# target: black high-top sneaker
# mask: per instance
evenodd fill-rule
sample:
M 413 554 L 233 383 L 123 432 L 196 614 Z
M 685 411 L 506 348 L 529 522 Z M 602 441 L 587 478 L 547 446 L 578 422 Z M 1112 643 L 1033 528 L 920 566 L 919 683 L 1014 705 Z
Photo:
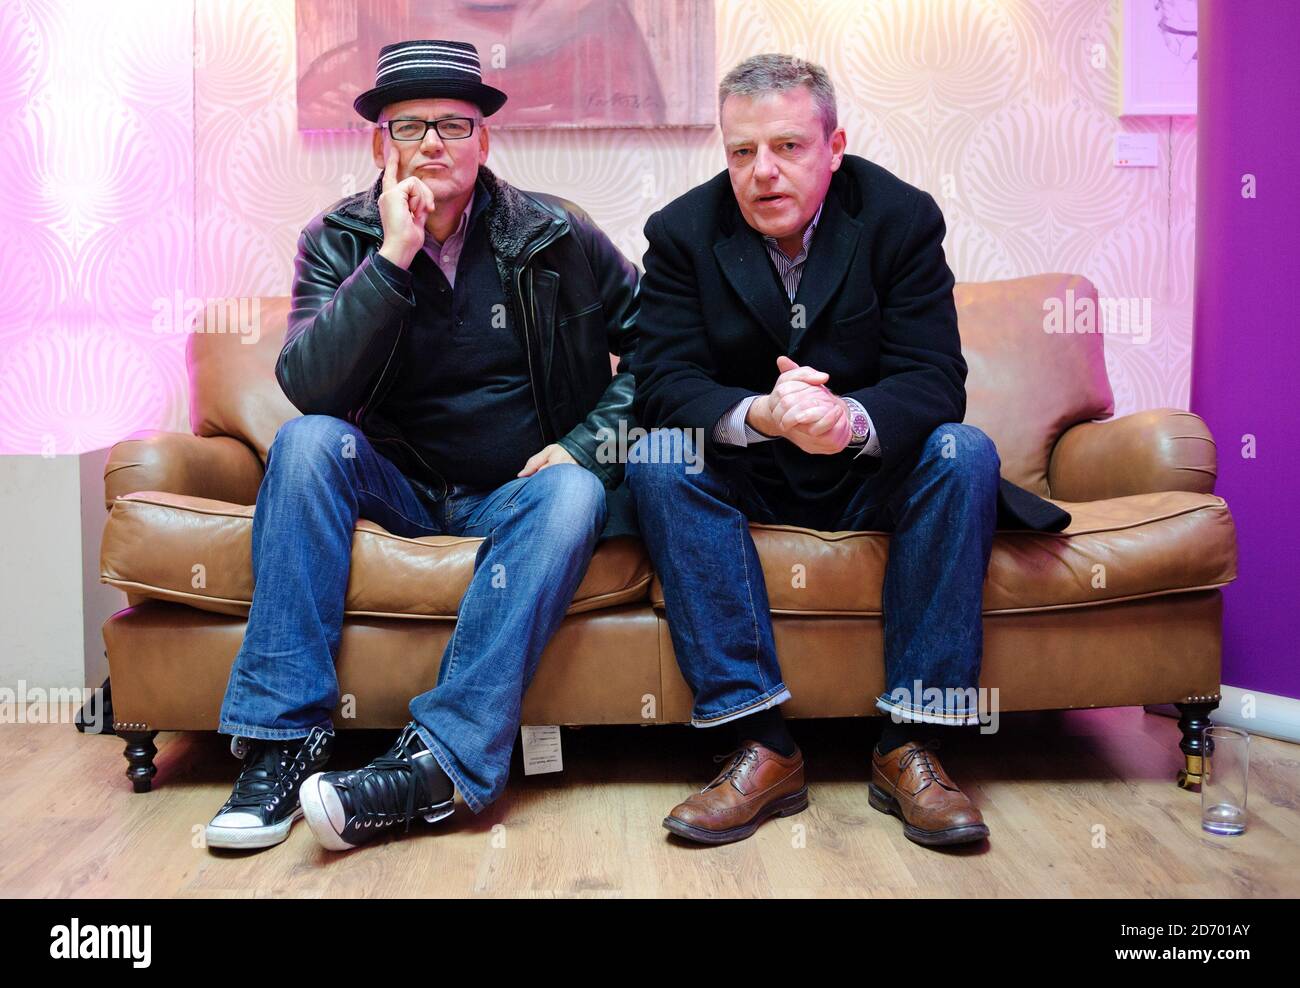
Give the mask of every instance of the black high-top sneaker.
M 349 772 L 318 773 L 305 780 L 301 792 L 301 802 L 306 820 L 318 842 L 326 849 L 340 851 L 358 846 L 392 830 L 398 824 L 404 825 L 403 832 L 409 831 L 412 820 L 419 816 L 432 823 L 453 814 L 454 787 L 416 732 L 413 724 L 407 724 L 387 754 L 376 759 L 363 768 Z
M 232 751 L 243 759 L 243 767 L 230 797 L 206 828 L 205 839 L 209 848 L 256 849 L 272 846 L 285 841 L 294 821 L 302 816 L 299 800 L 299 791 L 305 778 L 325 767 L 334 743 L 334 732 L 317 727 L 304 739 L 269 741 L 236 737 L 232 742 Z

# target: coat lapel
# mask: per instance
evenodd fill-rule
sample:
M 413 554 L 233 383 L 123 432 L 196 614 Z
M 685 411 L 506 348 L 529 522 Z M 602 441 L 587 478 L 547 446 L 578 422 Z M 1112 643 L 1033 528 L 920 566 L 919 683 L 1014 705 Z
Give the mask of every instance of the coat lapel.
M 735 229 L 731 236 L 714 243 L 714 252 L 723 273 L 746 307 L 784 352 L 788 352 L 791 338 L 791 304 L 774 275 L 770 261 L 760 235 L 745 223 L 737 207 Z
M 796 352 L 808 327 L 812 326 L 838 291 L 858 248 L 862 224 L 844 211 L 834 187 L 828 191 L 819 221 L 813 236 L 794 304 L 803 308 L 795 322 L 790 347 L 790 353 Z

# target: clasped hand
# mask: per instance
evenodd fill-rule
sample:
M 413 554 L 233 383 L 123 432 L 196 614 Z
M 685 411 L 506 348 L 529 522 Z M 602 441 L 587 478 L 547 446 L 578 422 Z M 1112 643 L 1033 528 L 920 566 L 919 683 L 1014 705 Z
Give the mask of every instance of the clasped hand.
M 800 365 L 786 356 L 779 356 L 776 363 L 780 374 L 771 393 L 761 396 L 751 403 L 746 419 L 747 424 L 768 436 L 786 438 L 805 452 L 830 455 L 842 451 L 852 438 L 849 410 L 843 399 L 833 393 L 825 386 L 830 375 L 811 367 Z

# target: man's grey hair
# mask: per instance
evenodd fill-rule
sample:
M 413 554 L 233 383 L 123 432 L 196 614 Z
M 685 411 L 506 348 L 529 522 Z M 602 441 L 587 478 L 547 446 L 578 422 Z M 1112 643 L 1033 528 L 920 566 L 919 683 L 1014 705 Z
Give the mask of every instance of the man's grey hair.
M 836 98 L 833 85 L 825 69 L 817 64 L 793 55 L 774 53 L 764 53 L 747 58 L 729 71 L 719 84 L 718 99 L 719 115 L 727 98 L 732 95 L 754 97 L 773 92 L 784 92 L 802 85 L 810 90 L 822 120 L 824 137 L 828 139 L 837 126 Z

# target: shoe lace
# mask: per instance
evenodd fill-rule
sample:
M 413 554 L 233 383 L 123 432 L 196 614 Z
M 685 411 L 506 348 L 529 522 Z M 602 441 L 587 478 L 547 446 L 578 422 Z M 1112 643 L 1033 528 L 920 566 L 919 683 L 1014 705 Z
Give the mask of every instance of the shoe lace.
M 413 766 L 409 749 L 416 735 L 408 726 L 400 735 L 388 753 L 375 759 L 367 766 L 341 780 L 342 795 L 348 804 L 345 808 L 349 816 L 355 815 L 358 827 L 387 826 L 393 822 L 404 821 L 407 833 L 416 814 L 416 803 L 421 787 Z
M 941 742 L 935 738 L 927 741 L 913 745 L 900 759 L 900 775 L 907 770 L 910 765 L 915 761 L 917 773 L 925 783 L 933 782 L 943 787 L 943 783 L 930 753 L 939 750 Z
M 708 791 L 737 776 L 746 763 L 757 755 L 757 749 L 751 745 L 738 748 L 726 754 L 713 756 L 714 764 L 728 762 L 714 780 L 707 785 L 703 791 Z
M 259 742 L 253 741 L 245 756 L 243 766 L 234 786 L 231 796 L 226 805 L 230 809 L 260 806 L 279 799 L 283 794 L 283 781 L 298 759 L 293 758 L 296 745 L 289 743 Z

